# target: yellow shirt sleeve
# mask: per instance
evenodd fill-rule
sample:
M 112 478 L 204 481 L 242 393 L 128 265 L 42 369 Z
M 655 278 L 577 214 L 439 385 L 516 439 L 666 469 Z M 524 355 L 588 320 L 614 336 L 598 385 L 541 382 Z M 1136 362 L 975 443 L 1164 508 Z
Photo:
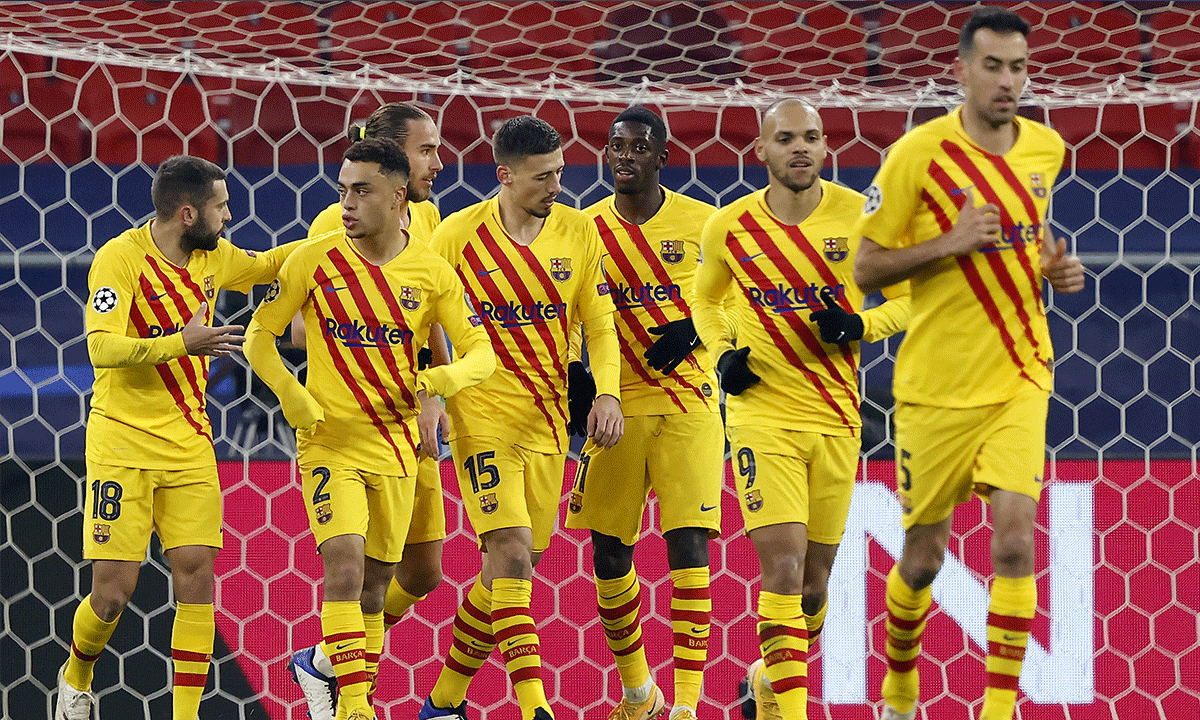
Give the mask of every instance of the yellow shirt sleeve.
M 447 266 L 444 274 L 443 289 L 436 298 L 436 312 L 437 322 L 433 327 L 442 326 L 459 357 L 453 362 L 428 368 L 417 373 L 417 386 L 431 395 L 450 397 L 465 387 L 476 385 L 490 377 L 496 368 L 497 359 L 486 331 L 482 326 L 482 321 L 466 300 L 464 288 L 451 269 Z
M 725 309 L 733 282 L 733 275 L 726 262 L 725 231 L 719 213 L 712 216 L 705 224 L 701 237 L 702 261 L 697 268 L 691 302 L 692 317 L 698 335 L 715 362 L 727 351 L 733 349 L 733 329 Z
M 908 281 L 905 281 L 883 289 L 882 292 L 886 299 L 881 305 L 862 312 L 861 317 L 864 323 L 863 342 L 875 342 L 907 329 L 911 315 L 911 294 Z

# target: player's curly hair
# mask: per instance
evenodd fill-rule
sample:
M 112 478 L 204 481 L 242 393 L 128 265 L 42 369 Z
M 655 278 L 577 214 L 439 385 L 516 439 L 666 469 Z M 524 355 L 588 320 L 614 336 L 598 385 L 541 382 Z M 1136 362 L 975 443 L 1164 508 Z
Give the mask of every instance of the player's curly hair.
M 379 164 L 381 172 L 386 175 L 401 175 L 406 181 L 410 174 L 410 165 L 405 151 L 402 145 L 393 139 L 385 137 L 368 137 L 351 145 L 344 153 L 343 160 L 351 162 L 373 162 Z
M 432 120 L 431 116 L 425 111 L 409 103 L 391 102 L 378 107 L 362 125 L 352 124 L 348 130 L 347 137 L 351 144 L 370 137 L 383 137 L 393 139 L 403 146 L 406 142 L 409 132 L 409 121 Z
M 960 57 L 970 53 L 975 47 L 975 36 L 978 30 L 985 28 L 1000 34 L 1018 32 L 1027 38 L 1031 29 L 1027 21 L 1015 12 L 999 7 L 984 7 L 975 11 L 964 24 L 960 30 L 958 48 Z
M 186 155 L 176 155 L 168 158 L 160 164 L 152 182 L 151 195 L 158 219 L 166 220 L 173 216 L 182 206 L 190 204 L 198 208 L 204 205 L 214 194 L 213 183 L 219 180 L 225 180 L 226 174 L 220 167 L 205 159 Z
M 508 166 L 526 157 L 551 153 L 561 147 L 561 137 L 555 129 L 543 120 L 530 116 L 519 116 L 510 119 L 496 132 L 493 144 L 494 159 L 497 165 Z
M 651 137 L 655 144 L 655 149 L 660 152 L 666 147 L 667 139 L 667 131 L 665 123 L 658 114 L 643 106 L 630 106 L 615 117 L 610 126 L 610 132 L 619 123 L 628 121 L 642 124 L 649 128 Z

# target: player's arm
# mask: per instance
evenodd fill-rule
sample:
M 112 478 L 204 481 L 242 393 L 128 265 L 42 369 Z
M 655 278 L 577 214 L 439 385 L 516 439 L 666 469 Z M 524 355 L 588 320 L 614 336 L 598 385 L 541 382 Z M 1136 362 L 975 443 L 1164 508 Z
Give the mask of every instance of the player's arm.
M 1001 228 L 999 210 L 995 204 L 988 203 L 975 207 L 973 191 L 968 187 L 963 190 L 964 202 L 953 227 L 947 232 L 928 240 L 905 247 L 887 248 L 863 234 L 856 254 L 853 279 L 865 295 L 909 279 L 932 264 L 946 258 L 967 254 L 999 239 Z M 862 222 L 861 218 L 855 231 L 860 229 Z
M 225 277 L 220 286 L 241 292 L 247 292 L 255 285 L 270 283 L 277 275 L 283 264 L 292 253 L 307 240 L 306 238 L 293 241 L 262 252 L 248 250 L 237 247 L 225 240 L 221 241 L 218 252 L 222 253 Z
M 275 283 L 254 314 L 247 330 L 244 352 L 253 370 L 278 397 L 286 420 L 296 429 L 311 429 L 325 417 L 320 405 L 285 365 L 276 345 L 276 339 L 289 328 L 291 320 L 299 310 L 307 294 L 299 272 L 289 272 L 293 267 L 286 263 Z
M 431 327 L 441 333 L 440 326 L 458 352 L 459 358 L 452 362 L 437 364 L 438 359 L 435 354 L 435 365 L 417 373 L 417 387 L 430 396 L 450 397 L 464 388 L 479 384 L 491 376 L 496 367 L 497 359 L 487 334 L 474 311 L 466 303 L 461 285 L 457 279 L 447 274 L 455 286 L 438 295 L 437 306 L 438 322 Z
M 726 252 L 724 228 L 710 219 L 703 229 L 701 240 L 702 262 L 697 265 L 690 303 L 693 322 L 699 338 L 713 358 L 718 358 L 726 352 L 734 349 L 733 340 L 734 332 L 725 309 L 727 303 L 736 302 L 731 293 L 734 277 L 725 259 Z
M 885 300 L 882 304 L 859 313 L 864 325 L 862 340 L 868 342 L 875 342 L 907 329 L 911 316 L 911 293 L 907 281 L 896 285 L 887 287 L 882 290 Z
M 620 403 L 620 355 L 619 342 L 615 327 L 613 311 L 609 311 L 583 320 L 583 334 L 587 344 L 589 362 L 595 390 L 595 400 L 588 415 L 586 433 L 599 445 L 612 448 L 624 433 L 624 418 Z

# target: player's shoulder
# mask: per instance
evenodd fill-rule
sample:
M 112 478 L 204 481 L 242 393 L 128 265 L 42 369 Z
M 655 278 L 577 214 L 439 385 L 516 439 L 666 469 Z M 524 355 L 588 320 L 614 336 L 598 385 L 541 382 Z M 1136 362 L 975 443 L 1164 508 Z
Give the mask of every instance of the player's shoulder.
M 718 209 L 712 204 L 681 193 L 664 188 L 664 193 L 673 212 L 680 212 L 695 217 L 700 217 L 706 219 Z
M 491 212 L 491 204 L 495 202 L 493 198 L 469 205 L 450 214 L 441 219 L 436 230 L 438 234 L 457 230 L 467 226 L 474 226 L 485 219 Z
M 1029 118 L 1019 117 L 1017 120 L 1019 133 L 1017 142 L 1035 152 L 1043 152 L 1048 153 L 1061 159 L 1065 150 L 1065 142 L 1059 133 L 1054 129 L 1040 122 Z
M 943 141 L 957 137 L 960 126 L 957 112 L 952 112 L 923 123 L 904 133 L 887 151 L 888 159 L 892 161 L 919 161 L 919 156 L 928 156 L 940 151 Z
M 147 246 L 153 244 L 148 224 L 142 226 L 129 229 L 103 243 L 97 250 L 93 259 L 93 264 L 103 263 L 141 262 L 146 254 Z
M 608 211 L 612 210 L 613 206 L 613 196 L 609 195 L 583 209 L 582 212 L 592 219 L 596 218 Z
M 727 225 L 733 224 L 743 215 L 748 212 L 753 212 L 763 204 L 766 193 L 766 187 L 738 198 L 715 210 L 711 215 L 708 221 L 710 225 L 716 224 Z
M 827 193 L 831 204 L 842 205 L 852 205 L 860 208 L 866 197 L 862 193 L 845 186 L 832 181 L 822 180 L 823 191 Z
M 335 202 L 323 209 L 313 220 L 310 224 L 309 231 L 309 237 L 314 237 L 343 228 L 342 217 L 342 209 L 340 203 Z
M 409 203 L 409 209 L 413 222 L 420 221 L 425 223 L 432 227 L 437 226 L 441 221 L 440 211 L 432 201 L 425 201 Z
M 345 235 L 344 227 L 335 228 L 315 235 L 311 235 L 300 243 L 297 247 L 289 256 L 285 263 L 311 262 L 315 258 L 324 258 L 332 248 L 344 239 Z

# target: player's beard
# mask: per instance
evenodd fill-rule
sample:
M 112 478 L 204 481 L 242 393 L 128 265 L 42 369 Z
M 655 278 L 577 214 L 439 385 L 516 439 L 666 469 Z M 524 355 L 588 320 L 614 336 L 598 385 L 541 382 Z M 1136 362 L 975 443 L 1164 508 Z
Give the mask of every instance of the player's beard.
M 785 165 L 782 172 L 778 172 L 774 169 L 771 170 L 772 174 L 787 188 L 793 192 L 798 193 L 809 189 L 819 180 L 819 172 L 814 173 L 809 181 L 805 184 L 793 180 L 787 172 L 789 166 Z
M 411 203 L 422 202 L 428 200 L 431 194 L 431 191 L 425 189 L 424 185 L 416 186 L 410 183 L 407 187 L 407 193 L 406 198 Z
M 182 244 L 185 250 L 189 253 L 195 250 L 213 251 L 217 248 L 223 226 L 215 232 L 202 217 L 193 226 L 184 228 L 182 234 Z

